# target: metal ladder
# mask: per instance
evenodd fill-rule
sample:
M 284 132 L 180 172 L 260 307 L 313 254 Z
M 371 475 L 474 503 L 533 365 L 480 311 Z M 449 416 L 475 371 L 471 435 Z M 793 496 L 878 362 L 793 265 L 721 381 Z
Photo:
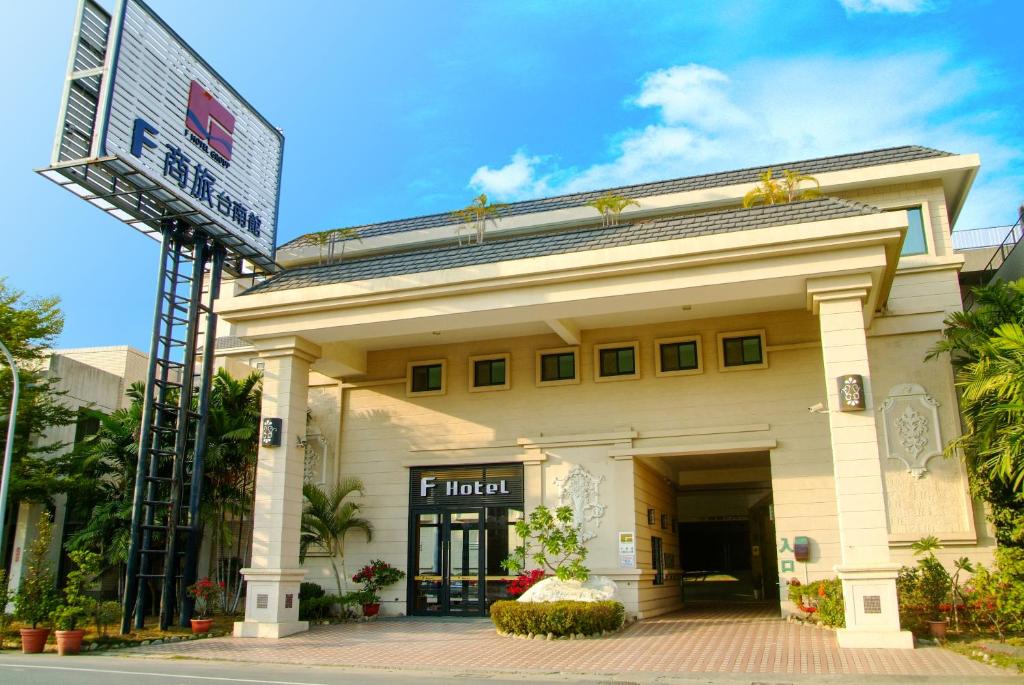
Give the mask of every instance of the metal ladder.
M 211 307 L 218 294 L 226 251 L 187 224 L 172 220 L 162 224 L 157 299 L 141 425 L 121 633 L 143 627 L 146 613 L 146 591 L 149 581 L 160 581 L 160 630 L 166 630 L 177 612 L 182 625 L 188 625 L 194 603 L 184 590 L 196 580 L 200 527 L 198 519 L 206 444 L 206 420 L 213 367 L 216 319 Z M 200 324 L 205 314 L 204 343 L 207 348 L 200 372 L 195 372 Z M 207 291 L 202 290 L 207 262 L 211 263 Z

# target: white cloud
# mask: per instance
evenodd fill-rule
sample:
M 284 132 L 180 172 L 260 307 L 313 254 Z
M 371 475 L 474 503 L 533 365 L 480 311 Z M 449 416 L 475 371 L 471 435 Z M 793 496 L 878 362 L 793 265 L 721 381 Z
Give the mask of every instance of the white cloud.
M 934 4 L 929 0 L 838 0 L 848 14 L 865 13 L 893 13 L 916 14 L 926 12 L 934 9 Z
M 481 166 L 475 171 L 470 180 L 469 185 L 477 190 L 493 195 L 498 199 L 517 198 L 545 193 L 545 184 L 537 180 L 535 168 L 542 160 L 538 157 L 529 157 L 521 150 L 515 153 L 509 163 L 497 169 L 493 169 L 487 166 Z
M 997 135 L 1001 125 L 1011 131 L 1012 113 L 971 110 L 967 101 L 980 90 L 984 77 L 975 67 L 956 63 L 937 51 L 867 59 L 824 57 L 761 61 L 734 69 L 728 74 L 701 64 L 673 66 L 642 77 L 639 92 L 626 102 L 655 115 L 656 122 L 614 134 L 611 159 L 580 169 L 560 168 L 552 157 L 528 156 L 520 149 L 505 166 L 494 169 L 483 165 L 472 175 L 471 186 L 509 201 L 556 193 L 573 192 L 906 144 L 921 144 L 960 153 L 980 152 L 985 165 L 976 185 L 978 198 L 992 199 L 995 176 L 1001 174 L 998 185 L 1007 192 L 1024 189 L 1024 173 L 1014 167 L 1016 141 Z M 971 201 L 962 216 L 961 226 L 1001 222 L 998 216 L 1009 215 L 1021 198 L 1005 194 L 1002 205 Z

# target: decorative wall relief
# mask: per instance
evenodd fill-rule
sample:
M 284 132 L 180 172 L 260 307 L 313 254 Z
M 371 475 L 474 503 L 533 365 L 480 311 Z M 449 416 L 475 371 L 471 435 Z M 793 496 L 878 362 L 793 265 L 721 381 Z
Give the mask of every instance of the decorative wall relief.
M 930 459 L 942 454 L 943 449 L 938 412 L 939 403 L 930 396 L 922 386 L 910 383 L 894 386 L 880 408 L 888 458 L 902 460 L 909 474 L 920 479 L 927 471 L 927 464 Z
M 595 476 L 578 464 L 573 466 L 565 477 L 555 478 L 554 483 L 559 490 L 559 504 L 570 506 L 574 515 L 574 521 L 579 528 L 581 543 L 597 536 L 596 528 L 600 525 L 600 520 L 607 506 L 599 503 L 598 489 L 605 476 Z

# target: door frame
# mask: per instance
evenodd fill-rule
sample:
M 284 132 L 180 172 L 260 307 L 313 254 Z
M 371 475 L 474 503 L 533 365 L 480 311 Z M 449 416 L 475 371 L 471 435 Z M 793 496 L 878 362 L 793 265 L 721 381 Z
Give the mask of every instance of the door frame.
M 487 615 L 486 598 L 486 507 L 470 507 L 451 506 L 449 507 L 412 510 L 409 517 L 408 536 L 407 614 L 421 616 L 456 616 L 479 617 Z M 451 516 L 460 513 L 476 513 L 478 517 L 477 525 L 478 537 L 477 563 L 478 573 L 477 588 L 479 613 L 451 612 L 451 575 L 449 571 L 451 550 Z M 440 516 L 440 549 L 441 591 L 439 600 L 443 607 L 441 611 L 429 612 L 416 610 L 416 579 L 419 563 L 418 534 L 418 516 L 434 514 Z

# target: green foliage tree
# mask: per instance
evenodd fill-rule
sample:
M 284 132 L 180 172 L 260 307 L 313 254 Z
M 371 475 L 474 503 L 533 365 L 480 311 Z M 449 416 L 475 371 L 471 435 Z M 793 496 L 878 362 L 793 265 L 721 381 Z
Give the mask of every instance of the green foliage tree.
M 13 448 L 8 506 L 5 518 L 7 531 L 0 531 L 0 550 L 13 529 L 18 503 L 22 500 L 50 504 L 55 478 L 49 456 L 66 445 L 58 441 L 46 439 L 47 429 L 73 424 L 77 414 L 60 402 L 64 393 L 55 387 L 58 380 L 47 373 L 47 356 L 63 329 L 63 318 L 57 297 L 28 298 L 23 291 L 10 288 L 4 279 L 0 277 L 0 339 L 10 351 L 19 367 L 20 394 Z M 12 389 L 11 371 L 6 364 L 0 362 L 0 436 L 6 436 Z
M 946 455 L 951 457 L 962 454 L 970 475 L 972 492 L 990 505 L 989 517 L 995 527 L 999 544 L 1024 548 L 1024 332 L 1024 279 L 1013 282 L 998 282 L 974 289 L 974 305 L 969 311 L 952 313 L 946 318 L 942 338 L 929 352 L 926 359 L 948 356 L 954 367 L 960 398 L 963 434 L 946 446 Z
M 476 244 L 483 244 L 487 221 L 493 222 L 507 205 L 500 203 L 491 203 L 486 193 L 481 193 L 468 205 L 464 208 L 450 212 L 453 217 L 474 232 Z
M 344 544 L 347 534 L 355 529 L 364 532 L 368 543 L 372 540 L 372 524 L 366 519 L 358 516 L 360 507 L 358 503 L 345 500 L 353 493 L 364 494 L 363 482 L 357 478 L 346 478 L 336 485 L 329 493 L 311 483 L 304 484 L 303 491 L 305 502 L 301 523 L 300 552 L 300 563 L 304 562 L 310 550 L 318 548 L 328 556 L 335 576 L 339 596 L 344 594 L 342 578 L 344 574 Z M 341 572 L 336 560 L 340 560 Z
M 6 610 L 7 605 L 13 600 L 14 594 L 9 588 L 7 574 L 5 570 L 0 567 L 0 651 L 4 648 L 5 637 L 13 621 L 14 616 Z
M 760 174 L 758 184 L 744 195 L 742 205 L 747 208 L 757 205 L 773 205 L 812 199 L 820 196 L 820 183 L 812 176 L 795 171 L 783 170 L 781 178 L 775 178 L 773 170 L 769 168 Z M 816 188 L 800 189 L 803 182 L 813 182 Z
M 579 527 L 574 523 L 572 510 L 567 506 L 558 507 L 554 512 L 542 505 L 534 509 L 527 518 L 516 523 L 515 530 L 522 542 L 501 564 L 511 573 L 518 574 L 525 572 L 528 561 L 532 561 L 558 577 L 561 581 L 570 580 L 587 581 L 590 571 L 584 564 L 588 551 L 579 538 Z
M 32 629 L 37 629 L 39 623 L 46 621 L 57 604 L 58 596 L 55 587 L 55 581 L 53 569 L 49 559 L 50 548 L 52 541 L 52 523 L 45 513 L 41 518 L 37 528 L 36 535 L 29 546 L 26 555 L 24 573 L 21 583 L 14 600 L 16 618 L 30 625 Z
M 626 196 L 610 193 L 608 193 L 585 203 L 591 207 L 598 211 L 602 217 L 602 225 L 607 227 L 617 225 L 619 221 L 621 213 L 629 206 L 635 206 L 640 207 L 639 202 Z
M 69 572 L 64 589 L 64 602 L 54 609 L 50 617 L 53 624 L 58 630 L 74 630 L 83 619 L 95 615 L 98 601 L 87 594 L 87 587 L 101 573 L 101 554 L 84 550 L 69 551 L 69 557 L 75 568 Z

